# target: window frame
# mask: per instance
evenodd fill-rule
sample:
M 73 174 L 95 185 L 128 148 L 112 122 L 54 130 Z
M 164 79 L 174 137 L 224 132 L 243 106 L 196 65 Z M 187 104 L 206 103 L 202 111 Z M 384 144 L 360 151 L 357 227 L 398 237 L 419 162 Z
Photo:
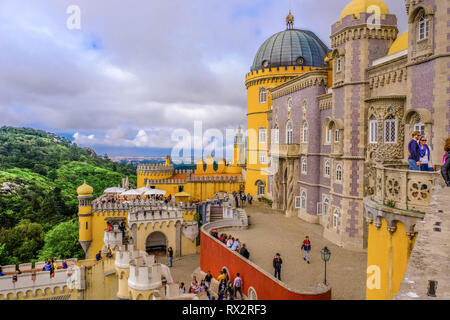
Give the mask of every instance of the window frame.
M 384 142 L 386 143 L 393 144 L 397 143 L 398 139 L 398 124 L 397 117 L 392 115 L 389 115 L 384 121 Z M 391 140 L 392 136 L 392 128 L 394 131 L 394 135 L 395 139 L 393 141 Z M 389 130 L 389 141 L 387 138 L 388 128 Z
M 417 40 L 418 42 L 426 40 L 429 38 L 430 30 L 430 20 L 427 14 L 421 14 L 423 15 L 419 18 L 417 26 Z
M 303 174 L 307 174 L 307 158 L 305 157 L 303 157 L 301 165 L 301 173 Z
M 339 130 L 340 131 L 339 129 L 335 129 L 334 140 L 335 143 L 339 143 L 340 141 L 340 134 Z
M 342 182 L 343 174 L 343 169 L 341 164 L 337 164 L 336 166 L 335 175 L 335 181 L 340 182 Z
M 325 177 L 329 178 L 331 175 L 331 165 L 330 160 L 325 160 L 324 167 L 324 177 Z
M 267 88 L 265 87 L 261 87 L 259 90 L 259 104 L 263 104 L 267 103 Z
M 301 198 L 300 203 L 300 209 L 305 210 L 306 210 L 307 206 L 307 192 L 304 190 L 303 190 L 300 197 Z
M 259 127 L 258 132 L 259 144 L 265 144 L 263 145 L 267 144 L 267 129 L 264 127 Z M 262 135 L 264 139 L 261 138 Z
M 423 137 L 424 135 L 425 137 L 425 124 L 424 124 L 420 122 L 421 123 L 418 123 L 414 124 L 414 131 L 419 131 Z
M 333 228 L 336 229 L 337 229 L 339 220 L 339 215 L 340 213 L 338 208 L 335 208 L 334 212 L 333 213 Z
M 292 122 L 290 121 L 288 121 L 286 125 L 286 144 L 293 144 L 293 129 Z
M 267 163 L 266 159 L 267 160 L 266 156 L 265 151 L 260 151 L 259 154 L 259 163 L 261 164 L 265 164 L 263 165 L 267 164 Z M 260 160 L 263 159 L 262 161 Z
M 306 120 L 303 124 L 302 129 L 302 143 L 308 143 L 308 135 L 309 129 L 307 121 Z
M 369 120 L 369 144 L 377 144 L 378 142 L 378 121 L 375 116 L 372 116 Z

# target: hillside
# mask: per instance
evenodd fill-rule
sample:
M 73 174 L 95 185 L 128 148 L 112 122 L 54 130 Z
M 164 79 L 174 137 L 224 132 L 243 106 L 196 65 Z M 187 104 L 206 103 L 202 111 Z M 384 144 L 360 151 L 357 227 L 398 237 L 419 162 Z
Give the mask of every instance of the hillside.
M 130 165 L 115 163 L 106 158 L 97 156 L 92 150 L 82 148 L 72 143 L 68 139 L 43 131 L 25 128 L 0 127 L 0 264 L 27 262 L 38 257 L 39 251 L 44 246 L 45 236 L 60 224 L 76 221 L 77 205 L 77 198 L 76 189 L 84 180 L 94 188 L 94 196 L 99 196 L 107 187 L 120 185 L 122 177 L 128 176 L 132 185 L 136 183 L 136 169 Z

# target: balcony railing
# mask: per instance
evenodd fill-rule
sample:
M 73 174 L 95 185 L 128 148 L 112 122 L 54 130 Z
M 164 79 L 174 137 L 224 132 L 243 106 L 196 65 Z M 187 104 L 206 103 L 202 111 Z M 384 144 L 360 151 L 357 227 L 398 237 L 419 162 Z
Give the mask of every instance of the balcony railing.
M 373 168 L 372 175 L 373 186 L 371 199 L 381 204 L 399 209 L 406 210 L 424 212 L 427 210 L 431 199 L 433 186 L 439 182 L 441 178 L 439 172 L 431 172 L 411 171 L 402 166 L 390 167 L 377 166 Z
M 277 156 L 282 158 L 293 157 L 300 157 L 301 147 L 299 144 L 273 144 L 270 151 L 270 156 L 274 157 Z

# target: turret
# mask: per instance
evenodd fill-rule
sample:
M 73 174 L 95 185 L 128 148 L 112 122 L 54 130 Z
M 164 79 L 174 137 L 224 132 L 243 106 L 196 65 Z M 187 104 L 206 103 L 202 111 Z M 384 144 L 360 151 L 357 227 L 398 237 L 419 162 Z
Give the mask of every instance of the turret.
M 85 183 L 87 182 L 84 181 L 83 185 L 77 188 L 77 192 L 78 196 L 79 204 L 78 216 L 79 220 L 79 241 L 86 255 L 86 259 L 89 255 L 89 248 L 92 241 L 92 208 L 93 188 Z

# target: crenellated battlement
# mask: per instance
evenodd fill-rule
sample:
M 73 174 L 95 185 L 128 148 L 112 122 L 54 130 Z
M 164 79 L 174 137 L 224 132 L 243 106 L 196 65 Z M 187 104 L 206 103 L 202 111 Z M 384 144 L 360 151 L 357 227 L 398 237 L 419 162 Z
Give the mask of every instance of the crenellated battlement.
M 130 267 L 130 261 L 137 258 L 138 257 L 145 256 L 148 254 L 144 251 L 136 250 L 135 249 L 133 245 L 120 245 L 118 250 L 116 250 L 115 266 L 118 268 L 127 269 Z M 153 257 L 154 260 L 154 256 L 150 256 Z M 147 258 L 150 259 L 152 258 Z
M 158 171 L 159 172 L 174 172 L 174 167 L 172 164 L 168 165 L 164 164 L 148 164 L 142 165 L 138 165 L 137 170 L 138 173 L 154 172 Z
M 166 279 L 168 283 L 173 283 L 173 279 L 170 273 L 169 266 L 162 264 L 156 264 L 154 261 L 154 256 L 150 256 L 146 255 L 148 256 L 138 257 L 130 261 L 130 272 L 128 280 L 128 284 L 129 288 L 140 291 L 153 290 L 158 288 L 162 286 L 162 278 Z

